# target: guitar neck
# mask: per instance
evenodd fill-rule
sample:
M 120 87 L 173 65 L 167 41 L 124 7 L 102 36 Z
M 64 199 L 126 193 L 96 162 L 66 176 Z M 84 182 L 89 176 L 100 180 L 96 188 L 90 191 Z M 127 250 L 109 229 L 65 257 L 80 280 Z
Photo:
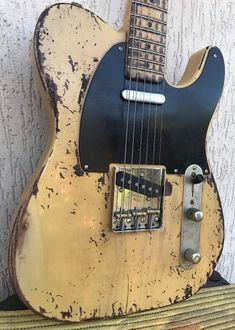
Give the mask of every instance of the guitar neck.
M 131 9 L 131 13 L 129 33 L 127 46 L 128 46 L 126 62 L 126 76 L 131 79 L 152 82 L 161 82 L 164 76 L 165 62 L 166 35 L 167 21 L 167 10 L 168 0 L 132 0 Z

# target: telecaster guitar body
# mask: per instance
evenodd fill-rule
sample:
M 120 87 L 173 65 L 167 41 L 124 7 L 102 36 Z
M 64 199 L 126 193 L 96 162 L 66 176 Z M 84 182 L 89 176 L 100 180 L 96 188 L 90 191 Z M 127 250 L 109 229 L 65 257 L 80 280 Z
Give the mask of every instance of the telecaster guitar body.
M 142 104 L 125 100 L 122 91 L 129 88 L 124 73 L 126 30 L 116 31 L 92 13 L 74 4 L 62 4 L 50 7 L 40 16 L 36 29 L 34 41 L 35 61 L 43 97 L 47 105 L 50 120 L 49 143 L 35 174 L 23 195 L 16 217 L 10 246 L 10 266 L 12 282 L 21 299 L 32 309 L 48 317 L 71 321 L 118 316 L 159 307 L 186 299 L 206 283 L 219 258 L 223 243 L 223 217 L 216 185 L 207 163 L 205 151 L 205 140 L 208 125 L 221 93 L 224 79 L 224 67 L 222 55 L 216 47 L 210 47 L 193 55 L 180 85 L 172 86 L 165 81 L 159 84 L 145 84 L 145 91 L 166 97 L 163 105 L 150 104 L 146 111 L 142 113 Z M 202 261 L 194 265 L 182 263 L 181 249 L 186 185 L 185 170 L 193 164 L 202 169 L 204 180 L 199 198 L 204 216 L 195 235 Z M 123 149 L 126 123 L 125 114 L 131 110 L 130 121 L 137 115 L 136 134 L 144 139 L 150 134 L 154 134 L 154 114 L 160 108 L 157 131 L 162 131 L 161 144 L 158 139 L 156 144 L 161 146 L 161 163 L 152 163 L 151 156 L 147 155 L 147 162 L 134 152 L 134 166 L 123 164 Z M 150 178 L 143 185 L 143 191 L 132 191 L 135 206 L 128 208 L 126 196 L 123 204 L 126 208 L 124 220 L 116 198 L 122 198 L 125 177 L 133 168 L 139 183 L 138 171 L 140 167 L 146 175 L 156 175 L 155 196 L 145 194 L 147 184 L 151 192 Z M 140 201 L 145 201 L 140 212 L 143 217 L 138 225 L 134 211 Z M 131 163 L 131 135 L 127 135 L 127 164 Z M 132 91 L 137 87 L 133 81 Z M 160 153 L 158 146 L 156 154 Z

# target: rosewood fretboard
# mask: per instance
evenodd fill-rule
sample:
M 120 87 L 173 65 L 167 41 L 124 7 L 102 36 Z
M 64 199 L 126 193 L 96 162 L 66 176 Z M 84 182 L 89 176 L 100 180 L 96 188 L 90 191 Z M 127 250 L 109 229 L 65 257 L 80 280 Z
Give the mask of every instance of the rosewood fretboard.
M 126 66 L 126 74 L 133 79 L 137 79 L 152 82 L 158 82 L 162 81 L 164 75 L 165 61 L 166 32 L 167 16 L 167 10 L 168 0 L 132 0 L 130 24 L 127 55 Z

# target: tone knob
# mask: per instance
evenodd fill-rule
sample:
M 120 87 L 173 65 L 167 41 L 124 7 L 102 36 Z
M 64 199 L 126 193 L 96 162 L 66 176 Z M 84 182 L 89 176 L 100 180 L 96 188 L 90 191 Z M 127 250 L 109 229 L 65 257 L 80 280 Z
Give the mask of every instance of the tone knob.
M 201 174 L 197 174 L 197 176 L 195 172 L 193 172 L 191 176 L 192 178 L 192 183 L 195 184 L 199 184 L 203 182 L 204 180 L 204 176 Z
M 185 260 L 194 264 L 198 264 L 201 260 L 201 255 L 199 253 L 192 249 L 186 249 L 184 253 L 184 256 Z
M 194 221 L 199 222 L 203 219 L 203 212 L 195 208 L 192 208 L 188 209 L 186 214 L 187 218 L 188 218 Z

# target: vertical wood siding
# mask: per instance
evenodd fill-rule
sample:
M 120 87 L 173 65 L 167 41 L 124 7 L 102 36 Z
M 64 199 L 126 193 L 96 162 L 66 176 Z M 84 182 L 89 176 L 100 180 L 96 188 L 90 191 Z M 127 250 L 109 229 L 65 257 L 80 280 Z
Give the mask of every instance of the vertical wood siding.
M 11 218 L 20 195 L 34 169 L 46 142 L 47 132 L 47 120 L 42 103 L 36 89 L 32 75 L 31 60 L 31 43 L 34 27 L 38 16 L 44 8 L 56 2 L 51 0 L 0 0 L 0 39 L 1 43 L 0 52 L 0 301 L 12 292 L 7 269 L 7 254 L 10 228 L 12 224 Z M 217 268 L 228 281 L 235 282 L 235 244 L 233 238 L 235 234 L 235 111 L 235 99 L 234 95 L 235 85 L 235 2 L 227 0 L 169 0 L 169 11 L 167 49 L 167 78 L 171 83 L 179 81 L 187 63 L 190 54 L 210 44 L 220 47 L 225 57 L 226 75 L 224 93 L 212 122 L 207 141 L 209 159 L 218 185 L 224 210 L 226 229 L 225 247 L 219 264 Z M 86 0 L 78 2 L 103 18 L 116 28 L 121 27 L 125 6 L 128 0 Z

